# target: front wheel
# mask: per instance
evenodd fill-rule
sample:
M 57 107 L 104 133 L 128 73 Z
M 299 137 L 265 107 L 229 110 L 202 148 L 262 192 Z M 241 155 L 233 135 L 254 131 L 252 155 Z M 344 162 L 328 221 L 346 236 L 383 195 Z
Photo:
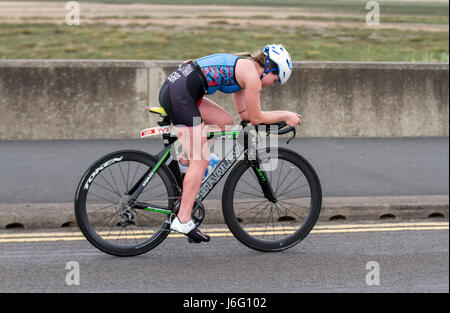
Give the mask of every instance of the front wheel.
M 223 193 L 222 204 L 225 221 L 234 236 L 245 245 L 255 250 L 271 252 L 285 250 L 297 244 L 307 236 L 315 224 L 319 216 L 322 203 L 322 194 L 320 181 L 313 167 L 300 155 L 288 149 L 280 148 L 269 153 L 260 153 L 261 162 L 260 167 L 249 161 L 240 161 L 229 175 Z M 274 198 L 268 197 L 264 189 L 270 189 Z

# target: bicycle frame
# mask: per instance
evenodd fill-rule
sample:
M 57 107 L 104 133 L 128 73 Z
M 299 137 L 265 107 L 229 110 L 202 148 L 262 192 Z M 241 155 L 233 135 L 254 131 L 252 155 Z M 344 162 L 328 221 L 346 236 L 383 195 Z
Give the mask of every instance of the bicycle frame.
M 300 242 L 311 230 L 319 217 L 322 201 L 322 191 L 319 179 L 312 165 L 298 153 L 268 141 L 274 135 L 282 135 L 292 131 L 295 138 L 295 127 L 284 122 L 255 125 L 247 128 L 249 121 L 243 121 L 231 131 L 207 133 L 207 140 L 221 136 L 213 146 L 211 141 L 201 140 L 220 158 L 215 166 L 202 181 L 197 192 L 192 195 L 195 199 L 190 215 L 195 226 L 201 225 L 205 218 L 206 210 L 202 202 L 225 176 L 227 176 L 222 192 L 222 209 L 224 220 L 233 235 L 247 247 L 260 251 L 279 251 L 287 249 Z M 81 231 L 88 241 L 104 252 L 119 256 L 133 256 L 149 251 L 161 243 L 172 231 L 170 226 L 181 204 L 180 199 L 189 183 L 183 186 L 184 178 L 188 179 L 194 169 L 188 170 L 187 177 L 180 173 L 178 159 L 180 148 L 178 138 L 169 132 L 170 120 L 161 108 L 150 111 L 160 114 L 163 120 L 158 122 L 159 127 L 153 127 L 142 131 L 142 137 L 161 133 L 164 147 L 156 156 L 143 151 L 133 150 L 122 150 L 109 153 L 96 160 L 87 170 L 79 182 L 75 197 L 75 216 Z M 99 174 L 106 168 L 109 172 L 107 176 Z M 300 184 L 293 184 L 301 178 Z
M 227 152 L 226 156 L 215 166 L 213 170 L 202 183 L 197 196 L 197 200 L 201 201 L 205 199 L 208 195 L 236 162 L 243 153 L 244 155 L 244 160 L 250 162 L 260 185 L 266 197 L 269 201 L 276 202 L 272 189 L 265 171 L 260 168 L 260 161 L 257 150 L 255 160 L 248 160 L 248 153 L 249 146 L 248 139 L 248 131 L 244 129 L 248 123 L 242 120 L 241 125 L 243 127 L 244 139 L 244 147 L 236 140 L 240 137 L 241 130 L 224 132 L 211 132 L 207 134 L 207 140 L 211 139 L 217 136 L 232 136 L 233 144 L 231 151 Z M 158 169 L 163 163 L 167 165 L 176 178 L 180 190 L 183 184 L 183 178 L 179 170 L 178 161 L 171 158 L 171 150 L 174 142 L 178 140 L 176 136 L 172 136 L 169 132 L 163 134 L 164 149 L 157 154 L 158 161 L 155 167 L 149 169 L 135 185 L 130 189 L 129 193 L 130 197 L 129 201 L 134 203 L 133 208 L 168 214 L 173 212 L 168 208 L 135 201 Z

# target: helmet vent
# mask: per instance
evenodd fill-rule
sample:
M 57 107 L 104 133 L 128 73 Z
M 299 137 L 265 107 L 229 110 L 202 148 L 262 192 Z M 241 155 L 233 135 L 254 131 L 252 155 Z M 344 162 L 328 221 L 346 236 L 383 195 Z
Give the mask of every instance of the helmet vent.
M 286 62 L 290 70 L 291 69 L 292 69 L 291 63 L 290 63 L 288 59 L 286 59 Z

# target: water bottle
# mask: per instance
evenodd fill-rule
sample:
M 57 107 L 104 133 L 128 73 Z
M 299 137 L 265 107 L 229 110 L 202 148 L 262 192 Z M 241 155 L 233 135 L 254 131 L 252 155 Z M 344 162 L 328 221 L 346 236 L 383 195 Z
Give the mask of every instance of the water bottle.
M 220 160 L 219 161 L 219 157 L 212 153 L 210 155 L 210 161 L 208 166 L 206 170 L 204 175 L 203 180 L 205 180 L 208 175 L 208 173 L 211 173 L 214 168 Z
M 189 167 L 189 165 L 185 165 L 178 161 L 179 169 L 181 174 L 186 174 L 187 170 Z
M 204 175 L 203 180 L 208 176 L 208 172 L 209 174 L 214 168 L 220 160 L 218 156 L 217 156 L 213 153 L 211 153 L 210 156 L 210 160 L 207 168 Z M 184 174 L 186 173 L 188 168 L 189 168 L 189 165 L 185 165 L 179 162 L 178 161 L 179 168 L 181 173 Z

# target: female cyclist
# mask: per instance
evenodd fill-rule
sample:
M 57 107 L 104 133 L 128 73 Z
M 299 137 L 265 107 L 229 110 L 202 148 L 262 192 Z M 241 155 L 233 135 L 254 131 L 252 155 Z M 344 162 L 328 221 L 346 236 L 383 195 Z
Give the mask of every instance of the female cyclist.
M 183 192 L 177 216 L 173 216 L 171 223 L 171 229 L 182 233 L 197 242 L 210 240 L 209 236 L 202 233 L 195 225 L 191 218 L 191 212 L 203 178 L 209 162 L 209 153 L 206 136 L 205 125 L 217 125 L 223 132 L 233 125 L 232 116 L 220 106 L 204 96 L 212 94 L 218 90 L 227 93 L 231 93 L 236 108 L 242 120 L 248 120 L 252 125 L 277 123 L 284 121 L 291 127 L 301 123 L 300 115 L 289 111 L 262 111 L 260 105 L 260 96 L 262 87 L 272 86 L 286 83 L 292 71 L 292 63 L 289 53 L 282 45 L 267 45 L 262 52 L 254 56 L 247 54 L 234 55 L 230 54 L 216 54 L 193 60 L 188 60 L 181 64 L 178 69 L 169 75 L 160 90 L 159 99 L 161 105 L 166 111 L 175 127 L 178 138 L 184 151 L 189 156 L 189 167 L 185 175 L 183 183 Z M 245 55 L 252 58 L 241 58 Z

